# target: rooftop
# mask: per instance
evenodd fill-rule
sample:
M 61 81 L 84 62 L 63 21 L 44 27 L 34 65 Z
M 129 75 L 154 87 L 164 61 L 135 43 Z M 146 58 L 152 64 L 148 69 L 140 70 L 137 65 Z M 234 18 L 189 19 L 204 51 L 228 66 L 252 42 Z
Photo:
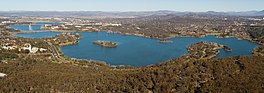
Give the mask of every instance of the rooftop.
M 6 75 L 7 74 L 1 73 L 0 72 L 0 77 L 5 77 Z

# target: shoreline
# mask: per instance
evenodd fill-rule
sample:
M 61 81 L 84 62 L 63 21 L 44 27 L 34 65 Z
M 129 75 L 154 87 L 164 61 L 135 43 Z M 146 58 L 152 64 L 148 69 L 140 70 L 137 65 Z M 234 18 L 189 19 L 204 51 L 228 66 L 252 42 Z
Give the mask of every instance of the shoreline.
M 111 34 L 118 34 L 122 35 L 127 36 L 126 34 L 122 33 L 114 32 L 103 30 L 101 31 L 67 31 L 69 32 L 61 31 L 61 33 L 65 32 L 63 33 L 67 33 L 70 32 L 68 33 L 75 32 L 105 32 Z M 218 38 L 220 38 L 216 36 L 216 35 L 206 35 L 203 37 L 187 36 L 183 36 L 169 37 L 165 39 L 169 39 L 180 37 L 192 37 L 199 38 L 203 38 L 207 36 L 215 36 Z M 163 39 L 165 38 L 153 38 L 142 35 L 133 34 L 129 34 L 130 36 L 134 36 L 146 38 L 155 39 Z M 64 46 L 72 45 L 78 43 L 79 41 L 78 39 L 77 42 L 73 43 L 69 43 L 57 46 L 60 48 Z M 23 34 L 23 31 L 22 33 L 20 29 L 20 32 L 12 32 L 12 34 L 10 35 L 17 34 Z M 226 38 L 235 38 L 240 39 L 234 36 L 230 36 L 228 37 L 223 37 Z M 78 59 L 76 60 L 81 60 L 90 61 L 89 59 Z M 51 37 L 43 38 L 45 39 L 49 39 L 55 37 L 53 36 Z M 62 51 L 62 56 L 66 58 L 67 58 L 67 55 L 66 57 Z M 245 40 L 255 43 L 257 43 L 246 39 L 242 39 L 243 40 Z M 58 32 L 56 31 L 52 30 L 54 31 L 47 30 L 48 33 L 48 31 L 53 32 Z M 160 62 L 155 64 L 163 63 L 164 61 Z M 125 66 L 123 65 L 114 65 L 117 66 Z M 150 64 L 146 66 L 152 65 L 156 65 L 154 64 Z M 179 57 L 175 58 L 172 58 L 174 59 L 181 58 Z M 75 59 L 77 58 L 73 58 L 69 57 L 71 59 Z M 141 67 L 139 66 L 132 66 L 135 67 Z M 168 59 L 168 60 L 172 60 L 173 59 Z M 13 36 L 16 37 L 18 36 Z M 228 56 L 231 57 L 233 56 Z M 108 62 L 103 62 L 106 63 Z M 59 51 L 61 51 L 60 49 Z M 213 58 L 215 58 L 214 56 Z M 219 59 L 218 57 L 217 59 Z M 167 62 L 166 60 L 165 62 Z M 110 63 L 109 65 L 111 65 Z M 100 64 L 100 61 L 99 62 Z
M 142 34 L 136 33 L 124 33 L 116 31 L 106 30 L 89 30 L 85 31 L 79 30 L 57 30 L 47 29 L 43 29 L 42 27 L 39 29 L 49 32 L 58 32 L 65 33 L 80 32 L 106 32 L 110 34 L 118 34 L 126 36 L 134 36 L 146 38 L 155 39 L 169 39 L 167 40 L 179 37 L 188 37 L 203 38 L 207 36 L 216 36 L 218 38 L 234 38 L 243 40 L 247 40 L 247 41 L 255 43 L 259 45 L 264 45 L 264 43 L 262 43 L 252 40 L 248 38 L 242 38 L 234 36 L 230 36 L 222 37 L 218 36 L 221 34 L 219 33 L 207 33 L 204 35 L 181 35 L 171 34 L 167 37 L 153 37 Z M 14 32 L 10 34 L 23 34 L 28 32 L 22 32 L 20 29 L 19 31 L 21 32 Z M 13 28 L 8 27 L 10 26 L 6 26 L 6 28 L 15 29 Z M 63 23 L 62 21 L 61 23 Z
M 156 37 L 152 37 L 144 35 L 132 33 L 126 33 L 116 32 L 104 30 L 100 31 L 77 31 L 61 30 L 48 30 L 46 31 L 55 32 L 60 32 L 62 33 L 67 32 L 65 33 L 70 32 L 70 33 L 73 32 L 106 32 L 110 34 L 118 34 L 126 36 L 134 36 L 146 38 L 155 39 L 169 39 L 167 40 L 179 37 L 190 37 L 199 38 L 203 38 L 209 36 L 215 36 L 217 38 L 234 38 L 243 40 L 247 40 L 247 41 L 255 43 L 259 45 L 264 45 L 264 43 L 260 43 L 252 40 L 250 39 L 245 38 L 241 38 L 234 36 L 223 37 L 219 37 L 219 35 L 217 35 L 209 33 L 205 35 L 201 36 L 197 36 L 185 35 L 174 36 L 163 38 Z

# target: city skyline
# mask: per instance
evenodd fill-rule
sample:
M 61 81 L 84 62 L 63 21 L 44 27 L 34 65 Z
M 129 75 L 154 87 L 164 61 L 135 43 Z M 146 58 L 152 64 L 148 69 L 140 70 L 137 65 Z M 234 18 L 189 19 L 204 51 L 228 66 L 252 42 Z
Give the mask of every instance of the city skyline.
M 233 1 L 223 0 L 219 1 L 205 0 L 193 1 L 195 0 L 166 0 L 165 2 L 160 0 L 143 0 L 145 1 L 136 0 L 130 1 L 132 0 L 111 0 L 113 1 L 101 0 L 93 1 L 89 0 L 85 1 L 86 0 L 63 0 L 65 1 L 60 0 L 54 1 L 56 0 L 47 0 L 43 1 L 31 0 L 23 0 L 25 1 L 17 0 L 7 0 L 9 1 L 0 0 L 1 1 L 0 6 L 0 11 L 121 11 L 119 12 L 128 11 L 150 11 L 165 10 L 178 11 L 185 12 L 183 11 L 197 12 L 216 11 L 220 12 L 241 11 L 246 11 L 263 10 L 264 2 L 264 1 L 256 0 L 231 0 Z

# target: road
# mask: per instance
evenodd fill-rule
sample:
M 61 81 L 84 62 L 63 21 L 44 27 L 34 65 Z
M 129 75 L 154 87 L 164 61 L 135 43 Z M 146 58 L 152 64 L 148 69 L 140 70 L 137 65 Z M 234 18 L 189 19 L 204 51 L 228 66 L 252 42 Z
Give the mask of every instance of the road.
M 52 55 L 55 60 L 57 59 L 61 62 L 63 62 L 64 63 L 69 61 L 66 60 L 62 57 L 60 55 L 58 51 L 55 46 L 50 43 L 47 42 L 47 43 L 50 48 L 52 52 Z

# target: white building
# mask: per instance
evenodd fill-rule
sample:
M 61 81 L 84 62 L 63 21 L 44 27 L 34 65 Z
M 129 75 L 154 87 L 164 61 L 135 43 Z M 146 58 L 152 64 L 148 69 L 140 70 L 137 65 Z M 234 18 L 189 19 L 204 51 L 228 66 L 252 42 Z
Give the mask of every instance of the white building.
M 122 24 L 115 24 L 109 23 L 111 24 L 105 24 L 102 26 L 122 26 Z
M 34 47 L 33 47 L 30 52 L 31 53 L 36 53 L 39 49 L 40 48 Z
M 5 75 L 7 74 L 1 73 L 0 74 L 0 78 L 7 76 Z
M 81 26 L 74 26 L 77 28 L 81 28 Z
M 27 50 L 31 51 L 32 47 L 31 44 L 27 43 L 23 45 L 25 46 L 21 48 L 23 49 L 21 50 Z
M 48 50 L 47 49 L 41 48 L 39 50 L 40 52 L 44 52 Z
M 9 50 L 13 50 L 17 48 L 17 46 L 16 45 L 7 43 L 8 44 L 3 44 L 0 46 L 4 49 Z
M 47 49 L 35 47 L 32 47 L 31 44 L 27 43 L 23 45 L 25 46 L 20 49 L 24 50 L 28 50 L 30 54 L 31 53 L 37 53 L 38 51 L 43 52 L 47 51 Z

